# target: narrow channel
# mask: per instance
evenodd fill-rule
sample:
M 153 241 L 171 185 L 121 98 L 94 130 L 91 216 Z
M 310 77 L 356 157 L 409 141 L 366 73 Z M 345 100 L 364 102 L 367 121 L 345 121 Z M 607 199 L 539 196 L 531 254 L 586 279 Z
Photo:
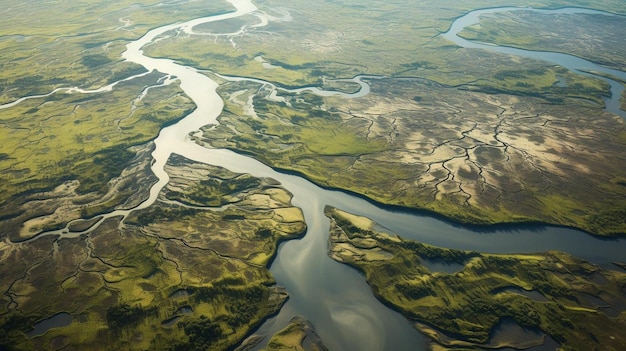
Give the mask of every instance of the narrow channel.
M 293 204 L 303 209 L 308 227 L 307 233 L 303 239 L 289 241 L 281 245 L 270 269 L 278 284 L 287 288 L 290 298 L 278 315 L 265 322 L 257 332 L 265 334 L 272 334 L 283 328 L 292 316 L 300 315 L 312 322 L 326 345 L 332 350 L 426 350 L 425 339 L 398 313 L 386 307 L 373 296 L 362 275 L 347 266 L 335 262 L 327 256 L 327 245 L 329 221 L 323 216 L 323 207 L 328 204 L 353 213 L 370 217 L 384 227 L 405 237 L 444 247 L 503 253 L 561 250 L 600 264 L 626 260 L 626 239 L 600 239 L 573 229 L 544 226 L 510 226 L 477 230 L 426 215 L 393 210 L 373 204 L 364 199 L 339 191 L 323 189 L 300 177 L 278 172 L 254 159 L 228 150 L 204 148 L 190 141 L 188 135 L 205 125 L 216 123 L 224 104 L 216 91 L 218 84 L 197 70 L 176 63 L 172 60 L 151 58 L 143 55 L 143 48 L 168 31 L 177 29 L 190 30 L 197 24 L 227 20 L 253 13 L 258 16 L 257 9 L 250 0 L 227 0 L 236 8 L 235 12 L 202 18 L 183 23 L 168 25 L 151 30 L 141 38 L 127 45 L 127 51 L 122 55 L 126 60 L 142 65 L 149 71 L 156 70 L 179 79 L 182 90 L 198 105 L 196 110 L 174 125 L 164 128 L 155 140 L 152 170 L 160 181 L 152 187 L 149 199 L 134 209 L 110 213 L 103 217 L 123 216 L 134 210 L 148 207 L 155 202 L 158 194 L 170 179 L 163 168 L 170 155 L 175 153 L 195 161 L 221 166 L 236 172 L 249 173 L 258 177 L 270 177 L 277 180 L 294 195 Z M 465 24 L 463 17 L 455 22 L 446 36 L 458 33 Z M 345 98 L 357 98 L 369 90 L 361 84 L 362 90 L 354 95 L 345 94 Z M 484 49 L 498 51 L 499 47 L 485 45 Z M 366 83 L 368 78 L 359 76 L 357 83 Z M 563 65 L 578 72 L 589 68 L 573 68 Z M 536 57 L 544 54 L 533 52 Z M 510 11 L 509 7 L 499 11 Z
M 544 14 L 586 14 L 623 17 L 625 16 L 592 9 L 573 7 L 568 7 L 556 9 L 537 9 L 525 7 L 498 7 L 472 11 L 458 18 L 453 22 L 448 31 L 442 34 L 441 36 L 461 47 L 467 48 L 478 49 L 548 62 L 565 68 L 579 74 L 600 79 L 604 81 L 610 85 L 611 96 L 605 99 L 605 109 L 626 119 L 626 111 L 620 110 L 620 99 L 624 89 L 624 85 L 614 79 L 608 78 L 598 73 L 626 82 L 626 72 L 602 66 L 576 56 L 562 53 L 547 51 L 534 51 L 505 46 L 500 46 L 473 40 L 466 40 L 458 35 L 463 29 L 479 23 L 481 15 L 504 12 L 527 11 Z

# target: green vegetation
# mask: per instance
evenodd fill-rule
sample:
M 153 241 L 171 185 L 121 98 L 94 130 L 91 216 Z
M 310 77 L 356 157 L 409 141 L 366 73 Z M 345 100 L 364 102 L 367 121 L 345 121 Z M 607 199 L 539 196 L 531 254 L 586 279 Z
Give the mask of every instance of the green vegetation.
M 188 335 L 189 339 L 188 343 L 173 347 L 172 350 L 198 350 L 198 351 L 210 349 L 215 346 L 216 342 L 219 340 L 223 333 L 222 329 L 218 323 L 212 322 L 205 316 L 201 316 L 199 320 L 180 323 L 186 335 Z
M 226 147 L 243 150 L 268 163 L 277 165 L 281 168 L 285 164 L 291 164 L 299 171 L 304 168 L 315 172 L 318 163 L 330 162 L 342 167 L 348 166 L 351 159 L 358 155 L 366 154 L 384 150 L 387 144 L 382 137 L 372 141 L 351 131 L 349 123 L 342 120 L 339 114 L 326 111 L 317 106 L 322 100 L 316 96 L 307 94 L 292 100 L 293 108 L 288 107 L 283 103 L 271 102 L 255 95 L 254 100 L 255 111 L 259 118 L 251 118 L 242 123 L 239 116 L 226 110 L 219 119 L 222 124 L 207 132 L 215 146 Z M 231 122 L 237 129 L 241 129 L 241 133 L 230 136 Z
M 468 39 L 532 50 L 545 50 L 568 53 L 620 70 L 626 69 L 626 62 L 622 59 L 626 54 L 624 47 L 621 43 L 621 38 L 626 35 L 626 19 L 621 16 L 610 16 L 586 14 L 566 15 L 541 14 L 522 11 L 486 15 L 481 18 L 480 24 L 466 29 L 460 35 Z
M 131 327 L 135 326 L 141 322 L 147 317 L 155 313 L 158 310 L 154 307 L 147 310 L 139 305 L 135 306 L 131 306 L 127 304 L 121 304 L 109 307 L 106 312 L 106 321 L 109 328 L 114 329 L 121 329 L 127 327 Z
M 483 224 L 507 222 L 543 222 L 577 227 L 596 234 L 607 235 L 626 232 L 626 226 L 618 209 L 626 207 L 626 188 L 614 180 L 626 172 L 626 139 L 621 137 L 626 127 L 619 118 L 587 104 L 577 105 L 548 104 L 545 98 L 502 94 L 490 95 L 468 89 L 451 88 L 420 79 L 370 79 L 371 93 L 365 98 L 321 97 L 306 93 L 296 94 L 280 93 L 279 100 L 253 82 L 222 83 L 219 90 L 226 102 L 225 110 L 219 118 L 220 125 L 207 127 L 197 141 L 246 153 L 274 167 L 297 172 L 324 186 L 348 189 L 383 203 L 432 210 L 459 221 Z M 500 73 L 502 80 L 532 74 L 525 71 Z M 568 73 L 554 68 L 533 73 L 556 75 Z
M 259 179 L 248 175 L 242 175 L 241 178 L 231 179 L 226 179 L 212 178 L 200 180 L 197 187 L 185 193 L 174 191 L 168 193 L 168 198 L 174 200 L 193 205 L 206 204 L 212 206 L 220 206 L 231 202 L 229 199 L 231 193 L 238 193 L 258 187 L 260 184 Z M 208 198 L 209 195 L 217 196 L 212 198 Z
M 138 5 L 133 1 L 125 0 L 112 3 L 103 1 L 82 1 L 63 4 L 52 4 L 29 1 L 23 2 L 12 2 L 3 13 L 3 20 L 0 24 L 0 61 L 2 65 L 0 72 L 0 104 L 10 102 L 27 95 L 46 94 L 58 87 L 69 87 L 78 86 L 85 89 L 94 89 L 131 76 L 144 69 L 135 65 L 122 61 L 121 54 L 125 49 L 125 43 L 140 37 L 151 28 L 165 24 L 228 11 L 232 8 L 225 2 L 219 1 L 208 4 L 190 3 L 183 6 L 173 3 L 165 3 L 155 0 L 147 0 Z
M 121 223 L 121 217 L 107 218 L 89 233 L 76 238 L 45 236 L 21 245 L 3 241 L 0 245 L 0 260 L 4 263 L 0 283 L 7 289 L 0 299 L 0 333 L 3 347 L 18 350 L 45 349 L 51 344 L 82 349 L 169 350 L 187 350 L 226 349 L 240 341 L 258 324 L 281 307 L 287 296 L 285 292 L 275 286 L 267 267 L 280 241 L 302 235 L 306 228 L 301 211 L 290 205 L 291 195 L 270 179 L 257 179 L 216 167 L 193 163 L 174 154 L 166 168 L 171 180 L 159 196 L 165 200 L 170 194 L 193 195 L 203 181 L 222 182 L 226 186 L 214 187 L 202 197 L 196 194 L 194 207 L 174 202 L 158 202 L 146 209 L 135 211 Z M 67 312 L 75 318 L 70 326 L 52 329 L 43 335 L 28 338 L 26 334 L 35 322 L 53 316 L 60 311 Z M 213 209 L 210 203 L 215 198 L 228 199 L 225 209 Z M 237 221 L 225 219 L 226 215 L 237 216 Z
M 3 112 L 1 119 L 0 136 L 3 141 L 2 148 L 10 157 L 0 159 L 0 168 L 4 179 L 0 187 L 0 208 L 12 221 L 4 225 L 9 236 L 13 239 L 23 240 L 47 229 L 62 227 L 70 220 L 82 217 L 88 218 L 121 205 L 134 196 L 143 179 L 150 180 L 149 161 L 145 159 L 146 147 L 136 147 L 152 140 L 163 126 L 179 119 L 189 113 L 194 107 L 190 100 L 181 94 L 176 84 L 162 85 L 157 82 L 163 75 L 156 72 L 118 84 L 112 91 L 86 95 L 58 92 L 48 97 L 27 100 Z M 42 212 L 55 215 L 38 224 L 24 227 L 23 223 L 40 216 Z M 58 198 L 57 202 L 47 202 L 44 209 L 31 203 L 42 199 L 41 193 L 47 193 L 50 198 Z M 124 173 L 136 173 L 137 179 L 122 184 L 118 178 Z M 142 97 L 142 91 L 148 93 Z
M 590 349 L 619 350 L 626 346 L 626 340 L 621 332 L 626 326 L 626 319 L 623 312 L 626 308 L 626 273 L 602 268 L 563 253 L 552 252 L 523 255 L 500 255 L 445 249 L 407 240 L 374 230 L 375 223 L 368 219 L 350 214 L 328 206 L 324 211 L 331 220 L 329 255 L 335 260 L 351 265 L 364 273 L 368 283 L 377 297 L 397 309 L 437 344 L 452 349 L 477 349 L 507 347 L 527 347 L 530 340 L 516 339 L 514 333 L 496 337 L 494 332 L 501 321 L 512 320 L 523 329 L 540 333 L 536 344 L 543 344 L 542 334 L 549 335 L 565 349 L 585 348 Z M 424 260 L 458 264 L 462 267 L 457 273 L 432 272 L 423 264 Z
M 493 74 L 494 81 L 487 82 L 474 86 L 470 86 L 470 89 L 492 94 L 503 93 L 510 93 L 518 95 L 539 97 L 553 104 L 561 104 L 570 103 L 576 99 L 580 100 L 579 105 L 588 100 L 591 106 L 604 106 L 603 98 L 608 95 L 609 86 L 603 81 L 575 74 L 561 67 L 544 67 L 544 68 L 500 70 Z M 561 80 L 568 83 L 564 86 L 560 86 L 555 83 Z
M 280 331 L 271 338 L 266 346 L 265 351 L 324 351 L 328 350 L 316 333 L 314 327 L 307 321 L 300 317 L 295 317 L 290 320 L 290 324 Z
M 50 189 L 69 179 L 76 179 L 80 181 L 79 193 L 97 192 L 105 193 L 108 188 L 107 182 L 121 173 L 135 155 L 126 148 L 146 143 L 155 137 L 163 125 L 178 120 L 194 108 L 189 99 L 181 95 L 176 85 L 158 86 L 157 81 L 162 75 L 154 73 L 118 85 L 113 91 L 90 95 L 58 93 L 46 98 L 27 100 L 3 113 L 0 134 L 4 142 L 2 149 L 12 156 L 0 161 L 4 173 L 0 203 L 4 203 L 25 191 L 36 192 Z M 140 98 L 141 91 L 150 85 L 156 85 L 145 98 Z
M 0 105 L 10 103 L 24 97 L 32 97 L 13 106 L 0 108 L 0 172 L 3 181 L 0 187 L 0 211 L 3 222 L 0 236 L 8 235 L 13 240 L 25 240 L 45 230 L 62 228 L 69 220 L 96 215 L 121 206 L 136 204 L 138 190 L 142 185 L 132 181 L 120 185 L 119 177 L 134 172 L 136 179 L 144 178 L 148 184 L 153 180 L 146 169 L 139 170 L 138 159 L 149 141 L 155 138 L 162 127 L 178 120 L 196 108 L 182 93 L 177 83 L 164 81 L 162 72 L 146 72 L 142 67 L 123 61 L 121 55 L 127 43 L 138 38 L 151 28 L 166 23 L 223 12 L 231 7 L 225 2 L 206 4 L 193 3 L 182 7 L 157 1 L 144 1 L 140 6 L 131 1 L 107 2 L 80 1 L 64 4 L 51 4 L 28 1 L 12 4 L 5 8 L 0 26 Z M 117 82 L 112 90 L 94 91 Z M 92 91 L 83 93 L 73 87 Z M 45 201 L 53 197 L 57 201 Z

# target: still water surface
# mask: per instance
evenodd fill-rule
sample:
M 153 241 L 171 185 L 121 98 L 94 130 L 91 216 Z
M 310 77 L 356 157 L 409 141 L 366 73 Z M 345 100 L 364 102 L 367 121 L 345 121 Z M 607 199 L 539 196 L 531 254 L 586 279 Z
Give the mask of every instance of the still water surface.
M 385 306 L 374 297 L 360 273 L 327 257 L 327 246 L 329 222 L 323 214 L 324 205 L 329 205 L 372 218 L 382 226 L 404 237 L 443 247 L 501 253 L 536 252 L 551 250 L 564 251 L 600 264 L 607 264 L 613 261 L 626 261 L 626 239 L 600 239 L 576 230 L 546 226 L 506 226 L 486 228 L 468 227 L 448 222 L 424 213 L 405 212 L 375 205 L 361 198 L 339 191 L 323 189 L 298 176 L 277 172 L 254 159 L 227 150 L 203 148 L 189 140 L 188 134 L 210 123 L 216 123 L 224 103 L 216 92 L 218 84 L 200 72 L 167 59 L 155 59 L 144 55 L 143 48 L 170 30 L 192 31 L 197 24 L 223 21 L 252 14 L 257 17 L 263 17 L 250 0 L 228 0 L 237 8 L 235 12 L 197 19 L 188 22 L 168 25 L 151 30 L 141 38 L 129 44 L 123 56 L 126 60 L 140 64 L 149 70 L 157 70 L 178 79 L 184 92 L 196 103 L 197 109 L 181 121 L 162 130 L 155 141 L 154 159 L 152 169 L 160 181 L 152 188 L 149 199 L 134 209 L 113 212 L 103 217 L 124 216 L 134 210 L 150 206 L 169 179 L 163 168 L 170 155 L 175 153 L 196 161 L 221 166 L 236 172 L 244 172 L 260 177 L 271 177 L 277 180 L 294 195 L 293 204 L 303 209 L 308 228 L 306 237 L 282 244 L 271 267 L 278 284 L 287 288 L 290 298 L 278 315 L 270 319 L 259 328 L 258 333 L 272 334 L 283 328 L 293 315 L 300 315 L 312 322 L 327 346 L 332 350 L 425 350 L 425 339 L 401 315 Z M 582 74 L 590 70 L 605 72 L 625 80 L 624 72 L 613 72 L 586 61 L 568 55 L 520 50 L 466 41 L 455 36 L 462 28 L 475 22 L 481 13 L 518 10 L 516 7 L 475 11 L 456 20 L 444 37 L 462 46 L 484 49 L 557 63 Z M 361 90 L 353 94 L 340 94 L 347 98 L 358 98 L 368 93 L 367 77 L 356 77 L 355 82 L 361 84 Z M 615 96 L 622 85 L 613 86 L 612 80 L 603 78 L 611 84 Z M 338 94 L 309 88 L 314 94 Z M 607 99 L 608 109 L 612 111 L 614 104 L 613 99 Z M 68 234 L 66 228 L 58 234 Z
M 275 178 L 294 194 L 293 204 L 302 208 L 309 228 L 306 236 L 300 240 L 289 241 L 281 246 L 271 269 L 278 283 L 288 289 L 291 297 L 278 315 L 264 324 L 258 332 L 271 334 L 282 328 L 293 315 L 301 315 L 312 321 L 325 343 L 333 350 L 424 350 L 424 338 L 412 328 L 405 319 L 376 300 L 361 275 L 353 269 L 329 259 L 327 255 L 327 243 L 329 222 L 323 215 L 323 208 L 327 204 L 372 218 L 383 226 L 405 237 L 440 246 L 489 252 L 534 252 L 550 250 L 561 250 L 600 263 L 625 259 L 626 240 L 602 240 L 572 229 L 541 226 L 528 227 L 514 226 L 498 229 L 474 230 L 429 216 L 389 210 L 343 192 L 322 189 L 298 176 L 279 173 L 253 159 L 227 150 L 206 149 L 187 141 L 187 134 L 209 123 L 215 123 L 224 104 L 215 91 L 217 84 L 206 76 L 191 68 L 179 65 L 169 60 L 149 58 L 140 49 L 166 31 L 179 27 L 191 27 L 197 23 L 227 20 L 256 10 L 249 0 L 231 1 L 238 10 L 234 13 L 196 20 L 188 23 L 157 28 L 136 42 L 130 44 L 124 56 L 129 60 L 180 78 L 182 89 L 198 104 L 198 109 L 179 123 L 163 130 L 156 141 L 154 170 L 161 181 L 153 188 L 151 199 L 140 207 L 149 206 L 168 179 L 162 168 L 171 153 L 177 153 L 193 160 L 222 166 L 234 171 Z M 572 61 L 572 56 L 558 54 L 555 59 L 552 53 L 531 53 L 534 58 L 546 55 L 550 59 Z M 464 24 L 464 16 L 451 27 L 458 32 Z M 567 67 L 578 71 L 597 68 L 593 66 Z M 355 98 L 362 95 L 362 91 L 353 96 L 345 93 L 345 98 Z M 488 49 L 500 49 L 491 45 Z

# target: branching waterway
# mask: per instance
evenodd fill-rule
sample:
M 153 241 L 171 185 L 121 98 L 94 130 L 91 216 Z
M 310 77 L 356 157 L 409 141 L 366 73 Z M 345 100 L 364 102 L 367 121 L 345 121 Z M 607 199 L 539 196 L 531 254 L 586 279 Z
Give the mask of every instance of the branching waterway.
M 265 322 L 256 333 L 270 334 L 282 329 L 294 315 L 300 315 L 312 322 L 327 346 L 332 350 L 417 350 L 425 348 L 425 339 L 401 315 L 385 306 L 374 297 L 360 273 L 327 257 L 327 246 L 329 222 L 323 214 L 324 205 L 328 205 L 371 218 L 389 230 L 408 238 L 443 247 L 502 253 L 560 250 L 600 264 L 626 260 L 626 239 L 600 239 L 573 229 L 544 226 L 508 226 L 477 229 L 443 221 L 428 215 L 391 210 L 341 191 L 323 189 L 298 176 L 280 173 L 252 158 L 227 150 L 205 148 L 191 141 L 188 135 L 208 124 L 216 124 L 224 103 L 216 91 L 218 84 L 202 72 L 167 59 L 158 59 L 145 56 L 142 49 L 155 42 L 169 31 L 193 32 L 193 27 L 200 24 L 227 20 L 248 15 L 264 18 L 250 0 L 228 0 L 237 11 L 156 28 L 128 46 L 123 56 L 127 60 L 141 65 L 149 71 L 156 70 L 179 80 L 182 90 L 197 104 L 197 109 L 176 124 L 164 128 L 155 140 L 152 170 L 159 180 L 152 188 L 148 199 L 134 209 L 113 212 L 103 217 L 124 216 L 133 211 L 151 206 L 157 199 L 157 195 L 170 179 L 163 169 L 170 155 L 175 153 L 195 161 L 221 166 L 235 172 L 249 173 L 255 176 L 274 178 L 293 194 L 293 204 L 303 209 L 308 229 L 304 239 L 289 241 L 281 245 L 271 268 L 278 284 L 287 288 L 290 298 L 278 315 Z M 444 36 L 462 46 L 484 49 L 554 62 L 582 74 L 598 71 L 626 80 L 623 72 L 612 72 L 576 57 L 576 62 L 586 62 L 582 67 L 568 64 L 574 57 L 567 55 L 526 51 L 471 42 L 458 38 L 456 34 L 486 10 L 480 10 L 458 19 Z M 354 94 L 326 92 L 316 88 L 306 88 L 309 92 L 320 94 L 339 94 L 346 98 L 360 98 L 369 92 L 368 77 L 357 77 L 352 80 L 362 88 Z M 222 77 L 229 80 L 250 80 L 263 83 L 249 78 Z M 488 12 L 511 11 L 511 8 L 489 9 Z M 67 229 L 50 233 L 69 235 Z
M 625 86 L 614 79 L 626 81 L 626 72 L 608 68 L 573 55 L 547 51 L 534 51 L 505 46 L 499 46 L 472 40 L 467 40 L 457 35 L 464 29 L 479 23 L 481 15 L 504 12 L 527 11 L 544 14 L 585 14 L 611 16 L 623 16 L 602 11 L 575 7 L 570 7 L 550 10 L 519 7 L 500 7 L 472 11 L 454 21 L 447 32 L 441 36 L 462 47 L 488 50 L 494 52 L 543 61 L 559 65 L 576 73 L 604 80 L 610 85 L 611 97 L 605 98 L 606 110 L 626 118 L 626 111 L 620 110 L 620 99 Z

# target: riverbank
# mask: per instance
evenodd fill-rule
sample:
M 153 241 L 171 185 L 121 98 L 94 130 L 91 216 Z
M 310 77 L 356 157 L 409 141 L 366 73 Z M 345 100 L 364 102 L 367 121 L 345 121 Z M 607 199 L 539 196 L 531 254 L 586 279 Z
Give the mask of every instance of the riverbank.
M 274 181 L 231 172 L 221 168 L 197 163 L 176 155 L 171 157 L 165 168 L 170 180 L 159 195 L 159 201 L 147 208 L 120 216 L 110 216 L 94 225 L 88 233 L 76 236 L 47 235 L 19 246 L 5 243 L 0 246 L 4 265 L 1 283 L 9 289 L 2 299 L 3 309 L 0 314 L 1 347 L 19 350 L 44 349 L 49 345 L 78 347 L 88 349 L 107 349 L 204 350 L 208 344 L 217 349 L 225 349 L 239 342 L 268 317 L 278 312 L 289 295 L 277 286 L 267 268 L 276 252 L 279 242 L 304 235 L 306 228 L 301 210 L 291 205 L 291 195 Z M 44 331 L 40 322 L 60 313 L 67 318 L 61 323 L 48 323 Z M 29 332 L 36 325 L 37 333 Z
M 596 235 L 612 236 L 626 233 L 626 228 L 620 208 L 626 206 L 626 189 L 620 183 L 625 164 L 626 144 L 621 136 L 626 130 L 623 120 L 616 116 L 588 106 L 546 104 L 540 97 L 502 94 L 493 95 L 441 86 L 433 82 L 417 79 L 380 78 L 367 81 L 371 88 L 367 98 L 321 97 L 310 94 L 282 93 L 279 99 L 269 97 L 266 92 L 258 90 L 261 83 L 254 81 L 223 83 L 218 90 L 225 100 L 225 111 L 219 118 L 220 125 L 205 128 L 203 135 L 195 134 L 194 139 L 203 145 L 231 149 L 258 159 L 272 167 L 301 175 L 328 189 L 344 189 L 386 205 L 431 211 L 461 223 L 488 225 L 507 223 L 543 223 L 579 228 Z M 238 107 L 236 101 L 250 101 L 249 108 Z
M 402 239 L 393 234 L 376 231 L 376 224 L 367 218 L 353 215 L 328 206 L 324 213 L 331 219 L 329 255 L 337 261 L 348 264 L 363 272 L 375 295 L 414 322 L 416 327 L 436 343 L 449 348 L 475 347 L 488 348 L 512 347 L 519 348 L 542 345 L 546 335 L 555 340 L 564 348 L 580 345 L 615 350 L 623 348 L 626 344 L 620 333 L 626 324 L 623 314 L 626 304 L 623 292 L 626 282 L 626 273 L 620 269 L 606 270 L 559 252 L 539 253 L 528 255 L 490 255 L 472 251 L 449 250 Z M 454 272 L 431 271 L 424 262 L 440 261 L 459 266 Z M 503 328 L 501 324 L 507 317 L 512 320 L 510 328 Z M 516 337 L 512 329 L 523 329 L 522 337 Z
M 607 87 L 593 78 L 578 75 L 533 62 L 457 48 L 433 38 L 432 27 L 414 41 L 400 35 L 384 36 L 399 28 L 382 22 L 371 32 L 351 29 L 345 33 L 363 35 L 374 41 L 347 40 L 338 33 L 302 30 L 325 12 L 324 21 L 343 16 L 335 25 L 373 24 L 365 18 L 346 22 L 349 14 L 364 12 L 348 5 L 335 12 L 332 3 L 306 3 L 307 11 L 296 12 L 298 26 L 291 26 L 285 11 L 260 14 L 250 1 L 232 1 L 238 10 L 156 28 L 128 46 L 124 58 L 159 76 L 156 84 L 166 86 L 174 102 L 190 103 L 175 91 L 182 90 L 198 107 L 185 118 L 161 130 L 154 142 L 151 162 L 144 158 L 144 173 L 149 162 L 155 177 L 145 184 L 135 202 L 109 212 L 100 208 L 89 217 L 19 244 L 6 243 L 0 246 L 0 254 L 24 259 L 2 271 L 10 291 L 0 297 L 9 310 L 29 309 L 27 318 L 10 320 L 1 327 L 15 334 L 64 310 L 77 319 L 66 329 L 51 330 L 35 341 L 37 348 L 79 343 L 65 334 L 81 330 L 104 347 L 123 344 L 120 348 L 186 348 L 208 343 L 217 348 L 230 348 L 260 323 L 259 329 L 271 336 L 296 314 L 311 320 L 331 350 L 365 349 L 414 350 L 423 346 L 423 336 L 398 313 L 377 301 L 359 273 L 326 257 L 328 220 L 322 215 L 325 203 L 374 218 L 386 228 L 400 228 L 402 236 L 450 247 L 489 252 L 532 252 L 559 249 L 605 265 L 624 258 L 625 239 L 603 240 L 564 227 L 510 227 L 479 231 L 418 213 L 400 213 L 343 192 L 320 188 L 300 177 L 279 173 L 250 157 L 220 149 L 199 147 L 188 136 L 207 124 L 215 126 L 224 104 L 216 92 L 218 81 L 212 73 L 180 64 L 175 54 L 159 59 L 143 54 L 171 39 L 184 46 L 186 38 L 195 39 L 193 25 L 236 19 L 254 12 L 240 23 L 265 25 L 265 20 L 317 40 L 311 42 L 294 35 L 296 43 L 309 45 L 302 53 L 323 49 L 322 57 L 340 53 L 350 60 L 334 59 L 331 70 L 308 73 L 315 65 L 277 60 L 270 45 L 292 49 L 300 46 L 259 40 L 280 37 L 277 26 L 245 28 L 238 35 L 215 38 L 208 34 L 179 54 L 207 55 L 207 42 L 245 50 L 240 38 L 264 45 L 263 59 L 275 66 L 302 71 L 299 76 L 317 82 L 320 75 L 358 78 L 339 82 L 362 86 L 361 95 L 338 93 L 335 79 L 321 79 L 334 89 L 283 90 L 263 80 L 234 77 L 219 78 L 227 101 L 222 127 L 231 142 L 251 143 L 260 159 L 270 150 L 308 171 L 313 179 L 324 171 L 330 180 L 356 183 L 363 197 L 376 190 L 388 197 L 398 195 L 456 206 L 463 210 L 484 195 L 480 205 L 488 207 L 505 200 L 514 211 L 546 211 L 546 216 L 584 217 L 594 195 L 607 202 L 622 199 L 620 170 L 619 137 L 605 139 L 620 132 L 618 122 L 598 108 Z M 481 91 L 476 75 L 485 70 L 510 75 L 511 63 L 525 75 L 519 82 L 540 81 L 546 89 L 531 97 L 521 93 L 529 88 L 497 84 L 498 94 Z M 391 78 L 373 79 L 359 75 L 369 69 L 345 44 L 366 47 L 368 62 L 396 62 L 388 67 Z M 561 193 L 591 194 L 584 205 L 548 196 L 521 207 L 517 197 L 533 191 L 542 195 L 553 190 Z M 413 24 L 418 5 L 405 11 L 385 11 L 394 4 L 378 3 L 393 22 Z M 55 300 L 34 313 L 35 295 L 60 296 L 66 291 L 76 295 Z M 422 174 L 432 188 L 411 194 L 415 174 Z M 444 16 L 425 16 L 420 25 L 441 27 Z M 240 60 L 203 61 L 227 66 L 247 60 L 239 52 Z M 259 50 L 249 57 L 267 73 L 276 69 L 256 60 Z M 603 135 L 602 154 L 585 143 L 599 139 Z M 273 289 L 274 282 L 285 286 L 291 297 L 287 302 L 279 289 Z M 278 180 L 286 190 L 278 192 L 276 182 L 250 180 L 267 177 Z M 278 241 L 301 235 L 307 227 L 307 234 L 300 240 L 288 240 L 277 250 Z M 403 50 L 382 50 L 377 45 L 390 42 Z M 138 103 L 154 88 L 148 87 L 131 100 Z M 106 335 L 98 329 L 105 325 L 122 335 Z M 211 164 L 253 177 L 214 170 Z M 96 313 L 83 313 L 78 306 L 84 303 Z M 589 114 L 571 123 L 571 114 Z M 569 174 L 574 174 L 578 185 L 570 187 Z M 570 89 L 556 89 L 561 81 L 567 82 Z M 172 166 L 177 154 L 187 160 Z M 150 337 L 162 340 L 162 344 L 150 345 Z M 587 173 L 601 166 L 605 174 Z M 11 160 L 10 154 L 0 154 L 0 161 Z M 580 100 L 579 82 L 587 98 Z M 604 189 L 589 180 L 611 185 Z M 302 216 L 307 224 L 289 219 Z M 292 202 L 290 208 L 272 206 Z M 150 304 L 165 306 L 156 312 Z M 261 211 L 269 205 L 273 213 Z M 338 28 L 314 25 L 310 28 Z M 205 134 L 216 131 L 205 127 Z

